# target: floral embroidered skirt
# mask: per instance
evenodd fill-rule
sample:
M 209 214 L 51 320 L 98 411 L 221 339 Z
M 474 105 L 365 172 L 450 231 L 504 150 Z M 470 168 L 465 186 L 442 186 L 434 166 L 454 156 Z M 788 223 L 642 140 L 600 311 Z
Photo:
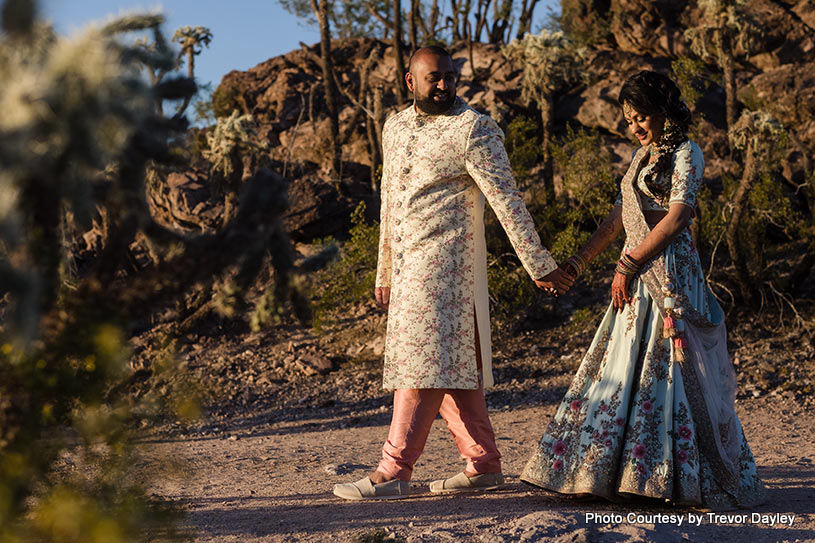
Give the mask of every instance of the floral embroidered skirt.
M 717 451 L 723 448 L 720 438 L 718 448 L 710 438 L 710 420 L 705 420 L 707 410 L 699 394 L 699 374 L 674 362 L 670 342 L 662 337 L 662 317 L 643 283 L 636 280 L 633 302 L 619 313 L 610 306 L 561 404 L 521 476 L 522 481 L 561 493 L 593 494 L 613 500 L 636 495 L 720 509 L 752 506 L 764 501 L 765 489 L 757 475 L 755 462 L 735 412 L 731 409 L 729 443 L 724 444 L 731 452 L 732 460 L 726 470 Z M 721 348 L 727 358 L 724 325 L 720 324 Z

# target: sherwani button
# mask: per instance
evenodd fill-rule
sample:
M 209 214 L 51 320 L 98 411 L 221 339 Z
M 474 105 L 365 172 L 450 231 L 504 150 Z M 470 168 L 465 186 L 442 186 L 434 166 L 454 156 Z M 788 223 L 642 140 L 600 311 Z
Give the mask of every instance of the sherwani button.
M 396 225 L 400 225 L 401 224 L 401 220 L 399 219 L 395 219 L 395 223 Z
M 411 170 L 410 167 L 407 167 L 403 168 L 402 172 L 404 175 L 408 175 L 409 174 Z
M 400 190 L 406 190 L 406 185 L 402 184 L 401 186 L 400 184 Z

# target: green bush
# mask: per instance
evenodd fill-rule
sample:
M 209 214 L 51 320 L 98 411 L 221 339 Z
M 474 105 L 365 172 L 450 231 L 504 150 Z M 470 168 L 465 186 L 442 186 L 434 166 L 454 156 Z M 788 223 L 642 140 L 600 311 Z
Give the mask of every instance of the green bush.
M 231 86 L 222 84 L 218 86 L 212 94 L 211 103 L 211 112 L 216 118 L 229 117 L 235 111 L 241 112 L 244 110 L 238 90 Z
M 691 109 L 695 109 L 695 104 L 711 84 L 708 72 L 704 64 L 701 60 L 688 57 L 680 57 L 671 62 L 671 69 L 682 96 Z
M 540 130 L 538 124 L 530 118 L 523 116 L 516 116 L 507 127 L 505 141 L 506 148 L 512 169 L 517 183 L 520 187 L 526 186 L 529 178 L 529 170 L 537 164 L 541 157 L 541 143 Z
M 574 1 L 561 3 L 561 14 L 556 20 L 570 38 L 580 46 L 591 46 L 608 41 L 611 34 L 610 29 L 611 18 L 608 13 L 604 13 L 594 0 L 578 0 Z
M 524 269 L 517 263 L 517 259 L 511 259 L 492 256 L 488 257 L 488 266 L 487 270 L 490 306 L 490 315 L 494 329 L 498 332 L 507 332 L 511 330 L 525 319 L 531 309 L 535 306 L 535 302 L 538 298 L 537 288 Z
M 371 300 L 374 292 L 378 252 L 379 228 L 378 222 L 368 223 L 365 218 L 366 207 L 362 200 L 351 214 L 350 239 L 343 244 L 339 257 L 327 267 L 314 274 L 314 282 L 320 289 L 313 311 L 313 327 L 319 331 L 335 311 L 347 308 L 352 305 Z
M 579 249 L 611 210 L 619 190 L 612 168 L 611 155 L 596 131 L 577 130 L 568 127 L 564 137 L 553 143 L 551 149 L 556 171 L 561 175 L 563 188 L 554 205 L 534 208 L 533 213 L 543 238 L 550 248 L 555 259 L 561 263 Z M 620 247 L 613 243 L 606 252 L 598 256 L 590 265 L 590 270 L 603 266 L 617 257 Z

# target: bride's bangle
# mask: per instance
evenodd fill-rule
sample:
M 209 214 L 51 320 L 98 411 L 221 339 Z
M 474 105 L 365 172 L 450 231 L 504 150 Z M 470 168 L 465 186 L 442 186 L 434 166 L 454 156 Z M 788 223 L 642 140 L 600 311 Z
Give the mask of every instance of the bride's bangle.
M 627 253 L 624 253 L 617 263 L 616 272 L 626 276 L 630 276 L 634 275 L 638 272 L 641 267 L 638 263 L 631 258 Z
M 575 277 L 579 277 L 585 270 L 586 266 L 586 262 L 579 254 L 575 254 L 567 259 L 566 264 L 568 264 L 576 271 Z

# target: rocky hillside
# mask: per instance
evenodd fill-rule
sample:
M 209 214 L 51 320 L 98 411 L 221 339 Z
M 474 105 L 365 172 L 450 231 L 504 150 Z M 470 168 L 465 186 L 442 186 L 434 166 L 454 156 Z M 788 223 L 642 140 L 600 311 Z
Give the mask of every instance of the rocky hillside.
M 627 0 L 563 0 L 562 26 L 587 45 L 584 83 L 558 94 L 555 110 L 556 130 L 564 131 L 566 123 L 599 130 L 607 147 L 614 150 L 619 170 L 625 166 L 633 146 L 626 136 L 616 97 L 625 78 L 643 68 L 669 71 L 674 59 L 693 56 L 683 31 L 700 22 L 701 10 L 694 2 Z M 224 77 L 215 93 L 215 110 L 225 115 L 235 108 L 253 115 L 260 126 L 260 134 L 270 143 L 270 155 L 279 170 L 292 179 L 292 205 L 289 222 L 293 238 L 302 240 L 339 231 L 343 225 L 341 214 L 353 203 L 337 197 L 326 183 L 314 184 L 319 179 L 326 180 L 329 133 L 316 58 L 317 45 L 270 59 L 246 71 L 232 71 Z M 764 108 L 779 119 L 801 145 L 790 145 L 783 174 L 791 184 L 800 183 L 815 140 L 815 1 L 758 0 L 749 2 L 749 11 L 761 30 L 760 42 L 748 54 L 738 50 L 737 80 L 741 107 Z M 340 114 L 344 168 L 342 175 L 351 200 L 369 195 L 371 156 L 365 125 L 371 121 L 358 105 L 360 73 L 368 69 L 368 82 L 382 89 L 385 114 L 406 107 L 395 102 L 392 46 L 374 39 L 355 39 L 333 42 L 333 58 L 341 89 Z M 471 52 L 466 44 L 455 44 L 450 48 L 461 74 L 458 93 L 472 105 L 494 117 L 505 127 L 519 113 L 536 120 L 537 111 L 520 100 L 522 69 L 506 60 L 498 46 L 474 43 Z M 736 165 L 728 160 L 724 115 L 726 98 L 714 66 L 710 66 L 709 78 L 700 80 L 704 90 L 692 108 L 701 122 L 693 135 L 703 148 L 708 166 L 705 177 L 714 183 L 723 170 L 732 170 Z M 331 220 L 316 220 L 321 214 Z

